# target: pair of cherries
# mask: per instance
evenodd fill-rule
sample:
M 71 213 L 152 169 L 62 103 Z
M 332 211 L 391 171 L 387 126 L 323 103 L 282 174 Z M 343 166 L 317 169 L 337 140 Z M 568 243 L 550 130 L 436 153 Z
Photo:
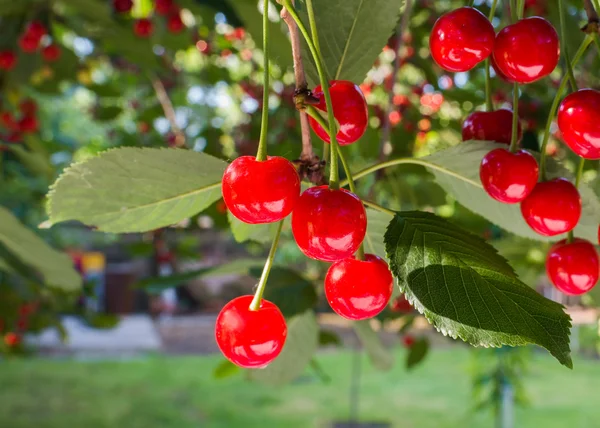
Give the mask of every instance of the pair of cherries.
M 486 154 L 482 160 L 480 167 L 480 178 L 485 191 L 495 200 L 508 204 L 521 203 L 521 209 L 524 219 L 533 230 L 544 236 L 552 236 L 568 232 L 576 226 L 581 215 L 581 201 L 579 193 L 573 184 L 562 178 L 539 183 L 539 167 L 536 159 L 528 151 L 520 150 L 513 153 L 503 148 L 497 148 Z M 475 112 L 468 117 L 463 124 L 463 141 L 472 140 L 494 141 L 499 143 L 510 144 L 513 112 L 507 108 L 491 112 Z M 519 124 L 518 133 L 520 139 L 521 129 Z
M 561 103 L 558 113 L 558 125 L 565 143 L 578 155 L 586 159 L 600 160 L 600 92 L 592 89 L 582 89 L 567 96 Z M 594 287 L 599 280 L 600 264 L 598 255 L 592 243 L 583 239 L 575 239 L 571 242 L 562 241 L 554 245 L 547 256 L 546 267 L 547 273 L 553 284 L 563 293 L 571 295 L 578 295 L 586 293 Z
M 560 50 L 558 34 L 553 26 L 544 18 L 536 17 L 522 19 L 511 25 L 507 26 L 496 35 L 492 25 L 485 15 L 471 7 L 461 7 L 442 16 L 435 23 L 430 36 L 430 48 L 434 61 L 445 70 L 453 72 L 467 72 L 489 57 L 498 75 L 508 81 L 520 83 L 531 83 L 551 73 L 558 63 Z
M 365 319 L 375 315 L 385 308 L 392 294 L 393 278 L 385 261 L 373 254 L 366 254 L 364 260 L 357 260 L 354 256 L 365 237 L 367 224 L 366 211 L 360 199 L 354 194 L 344 189 L 331 189 L 327 186 L 314 186 L 300 194 L 300 178 L 293 164 L 283 157 L 269 157 L 261 162 L 250 156 L 241 156 L 228 165 L 222 180 L 222 193 L 226 206 L 237 219 L 250 224 L 262 224 L 280 221 L 292 213 L 292 232 L 301 251 L 310 258 L 332 263 L 325 278 L 325 291 L 328 301 L 335 312 L 349 319 Z M 224 355 L 235 364 L 248 368 L 264 367 L 279 355 L 283 347 L 287 332 L 285 320 L 280 310 L 271 302 L 263 300 L 258 311 L 250 310 L 251 296 L 243 296 L 228 303 L 219 314 L 216 325 L 216 340 Z M 334 115 L 340 127 L 336 137 L 342 145 L 352 144 L 361 137 L 367 125 L 368 117 L 365 99 L 357 86 L 348 81 L 332 81 L 331 92 Z M 319 86 L 313 94 L 319 101 L 315 108 L 327 111 Z M 311 119 L 312 127 L 325 141 L 329 140 L 327 132 Z

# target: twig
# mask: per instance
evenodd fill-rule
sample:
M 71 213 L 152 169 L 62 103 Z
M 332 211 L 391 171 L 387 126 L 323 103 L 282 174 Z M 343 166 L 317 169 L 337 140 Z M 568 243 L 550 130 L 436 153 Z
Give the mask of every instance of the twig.
M 173 105 L 161 80 L 155 76 L 151 76 L 150 78 L 158 100 L 161 105 L 165 115 L 171 126 L 171 130 L 175 136 L 175 140 L 174 147 L 184 147 L 186 142 L 186 138 L 184 134 L 177 124 L 175 112 Z
M 408 27 L 412 8 L 412 0 L 406 0 L 404 12 L 397 28 L 396 39 L 397 45 L 395 54 L 396 53 L 392 75 L 393 82 L 394 81 L 399 71 L 401 61 L 400 54 L 400 50 L 402 46 L 403 37 Z M 379 156 L 380 161 L 386 160 L 386 147 L 391 144 L 391 123 L 389 118 L 393 104 L 393 85 L 388 95 L 388 102 L 383 119 L 382 134 L 380 143 Z
M 588 23 L 596 23 L 600 22 L 600 19 L 598 14 L 594 7 L 592 0 L 584 0 L 583 2 L 584 8 L 588 18 Z
M 288 27 L 290 35 L 293 60 L 295 78 L 296 82 L 296 92 L 303 92 L 307 90 L 307 84 L 306 77 L 301 54 L 300 34 L 297 25 L 285 7 L 283 7 L 280 14 L 281 18 Z M 310 161 L 315 158 L 311 138 L 308 117 L 305 112 L 300 111 L 300 120 L 302 140 L 302 150 L 300 158 L 304 161 Z

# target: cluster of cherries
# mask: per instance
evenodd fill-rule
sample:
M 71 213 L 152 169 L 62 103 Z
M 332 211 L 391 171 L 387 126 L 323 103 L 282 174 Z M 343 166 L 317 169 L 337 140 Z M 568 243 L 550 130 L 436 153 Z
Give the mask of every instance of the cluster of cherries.
M 181 18 L 181 14 L 180 9 L 174 0 L 156 0 L 154 10 L 156 14 L 166 17 L 166 25 L 169 32 L 174 33 L 178 33 L 182 31 L 185 26 Z M 135 34 L 141 38 L 148 38 L 154 33 L 154 22 L 149 18 L 143 18 L 135 20 L 133 28 Z M 121 14 L 130 13 L 133 7 L 133 0 L 113 0 L 113 7 L 116 12 Z
M 431 53 L 435 61 L 447 71 L 462 72 L 470 70 L 488 58 L 498 76 L 507 81 L 522 84 L 534 82 L 550 74 L 558 64 L 560 53 L 558 33 L 548 21 L 540 17 L 522 19 L 506 27 L 496 34 L 490 21 L 479 11 L 470 7 L 462 7 L 440 17 L 434 26 L 430 40 Z M 535 158 L 527 151 L 498 148 L 485 155 L 480 165 L 480 177 L 485 191 L 495 200 L 509 204 L 520 203 L 523 218 L 534 231 L 544 236 L 554 236 L 572 231 L 580 219 L 582 207 L 580 194 L 575 186 L 563 177 L 539 182 L 539 167 Z M 558 113 L 558 126 L 565 142 L 576 154 L 586 159 L 600 159 L 600 91 L 583 89 L 568 95 L 561 103 Z M 546 266 L 548 275 L 554 285 L 565 294 L 578 295 L 587 292 L 597 283 L 600 271 L 598 255 L 592 243 L 583 239 L 562 240 L 553 246 L 548 254 Z M 486 140 L 511 144 L 513 111 L 506 109 L 488 112 L 476 112 L 467 117 L 463 125 L 463 140 Z M 518 134 L 520 139 L 521 128 L 519 123 Z
M 40 50 L 42 58 L 47 62 L 55 62 L 61 57 L 61 48 L 48 37 L 48 32 L 46 27 L 39 21 L 32 21 L 27 24 L 23 33 L 19 38 L 18 45 L 21 51 L 27 54 L 32 54 Z M 0 50 L 0 70 L 10 71 L 17 65 L 18 57 L 16 51 L 11 49 Z
M 300 177 L 294 165 L 288 159 L 273 156 L 261 161 L 252 156 L 243 156 L 236 159 L 227 167 L 222 180 L 222 193 L 226 206 L 235 217 L 248 224 L 260 224 L 278 222 L 291 214 L 292 232 L 298 246 L 303 253 L 313 259 L 332 263 L 325 277 L 325 294 L 332 309 L 341 316 L 353 320 L 367 319 L 381 312 L 388 303 L 392 293 L 393 277 L 385 261 L 374 254 L 366 254 L 362 260 L 355 257 L 365 237 L 367 226 L 366 211 L 360 199 L 354 194 L 344 189 L 335 189 L 324 185 L 309 188 L 301 194 Z M 283 348 L 287 332 L 284 316 L 273 303 L 262 299 L 259 311 L 250 310 L 251 295 L 237 298 L 226 304 L 218 316 L 216 326 L 216 341 L 226 357 L 236 364 L 248 368 L 263 367 L 273 360 Z M 331 81 L 330 88 L 334 116 L 340 126 L 336 138 L 340 145 L 348 145 L 357 141 L 366 130 L 368 118 L 366 101 L 358 86 L 348 81 Z M 311 118 L 310 123 L 315 133 L 325 141 L 330 142 L 329 133 Z M 320 85 L 312 94 L 319 102 L 314 106 L 325 113 L 326 107 Z
M 1 140 L 10 143 L 18 143 L 22 141 L 22 136 L 25 134 L 34 133 L 38 131 L 39 125 L 37 118 L 37 103 L 30 99 L 24 99 L 19 105 L 19 109 L 20 117 L 16 117 L 9 111 L 4 111 L 0 112 L 0 127 L 5 133 L 0 134 Z
M 3 335 L 3 340 L 6 347 L 13 349 L 19 346 L 22 342 L 22 337 L 29 327 L 30 318 L 38 309 L 38 302 L 32 302 L 30 303 L 23 303 L 18 309 L 18 316 L 13 329 L 6 329 L 8 327 L 3 319 L 0 319 L 0 331 Z

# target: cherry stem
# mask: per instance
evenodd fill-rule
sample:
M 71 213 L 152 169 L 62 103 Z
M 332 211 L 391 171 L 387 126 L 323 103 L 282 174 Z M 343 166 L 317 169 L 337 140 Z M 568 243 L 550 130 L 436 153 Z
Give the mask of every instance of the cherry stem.
M 269 104 L 269 74 L 270 70 L 269 63 L 269 24 L 268 13 L 269 1 L 264 0 L 263 15 L 263 41 L 264 63 L 263 96 L 263 108 L 261 118 L 261 129 L 258 148 L 256 158 L 257 161 L 265 161 L 267 158 L 267 138 L 268 126 Z
M 327 121 L 314 106 L 310 105 L 306 105 L 304 111 L 311 117 L 325 130 L 327 130 L 329 126 Z
M 568 76 L 571 84 L 572 91 L 577 91 L 577 83 L 574 74 L 569 53 L 566 36 L 567 32 L 566 28 L 564 4 L 563 0 L 558 0 L 559 16 L 560 21 L 561 39 L 560 43 L 563 49 L 567 71 Z
M 255 311 L 259 310 L 263 294 L 265 289 L 269 274 L 273 264 L 276 251 L 278 246 L 279 240 L 282 230 L 283 224 L 285 220 L 281 220 L 278 225 L 275 234 L 271 247 L 260 278 L 254 297 L 250 305 L 250 310 Z M 265 3 L 269 3 L 266 0 Z
M 490 112 L 494 110 L 493 102 L 492 98 L 491 89 L 491 74 L 490 70 L 491 64 L 489 58 L 485 60 L 484 66 L 486 74 L 485 77 L 485 91 L 486 111 Z
M 585 158 L 580 158 L 576 174 L 575 183 L 575 187 L 578 188 L 580 184 L 582 177 L 585 164 Z M 570 230 L 568 234 L 567 240 L 570 244 L 572 242 L 574 237 L 573 230 Z
M 177 123 L 175 111 L 172 102 L 164 85 L 158 77 L 154 75 L 150 75 L 152 86 L 155 91 L 157 98 L 170 125 L 171 130 L 175 137 L 175 147 L 181 148 L 186 146 L 186 136 Z
M 511 18 L 513 23 L 514 23 L 518 20 L 517 7 L 517 0 L 511 0 L 510 2 Z
M 486 110 L 489 112 L 493 111 L 494 108 L 493 103 L 491 91 L 491 72 L 490 70 L 491 62 L 488 56 L 485 62 L 485 69 L 486 73 L 485 80 L 485 90 Z M 498 0 L 493 0 L 488 18 L 489 21 L 492 22 L 495 15 Z
M 518 0 L 516 1 L 517 7 L 517 18 L 520 19 L 518 20 L 523 19 L 524 12 L 525 0 Z
M 475 187 L 484 188 L 479 180 L 475 181 L 461 175 L 438 165 L 418 158 L 399 158 L 384 162 L 378 163 L 353 174 L 354 181 L 359 179 L 379 170 L 394 166 L 405 164 L 409 164 L 420 165 L 443 173 L 465 182 Z M 339 185 L 344 186 L 349 185 L 349 180 L 343 180 Z
M 316 57 L 313 53 L 326 105 L 329 129 L 331 155 L 330 164 L 330 174 L 329 185 L 330 189 L 339 189 L 339 181 L 338 158 L 339 146 L 336 137 L 337 130 L 336 125 L 331 97 L 329 89 L 329 83 L 323 65 L 318 32 L 312 0 L 305 0 L 309 19 L 309 24 L 311 31 L 312 39 L 316 52 Z
M 362 203 L 366 206 L 370 208 L 374 209 L 380 212 L 394 216 L 396 215 L 396 212 L 395 212 L 377 204 L 373 202 L 365 200 L 362 200 Z
M 513 107 L 512 128 L 511 143 L 509 149 L 511 153 L 517 152 L 519 135 L 518 131 L 519 121 L 519 86 L 516 82 L 513 85 Z
M 338 154 L 341 162 L 345 173 L 347 177 L 347 182 L 352 193 L 356 194 L 357 196 L 357 192 L 354 181 L 353 176 L 342 150 L 339 147 Z M 364 246 L 362 242 L 358 250 L 356 256 L 358 260 L 364 260 Z
M 494 18 L 497 6 L 498 0 L 493 0 L 488 18 L 491 23 L 493 19 Z
M 548 117 L 540 151 L 541 151 L 540 165 L 541 181 L 546 181 L 546 169 L 547 145 L 549 141 L 551 126 L 557 111 L 559 104 L 568 81 L 568 75 L 564 75 L 561 81 L 551 107 Z M 572 60 L 571 64 L 573 68 L 579 61 L 595 37 L 590 35 L 585 38 Z

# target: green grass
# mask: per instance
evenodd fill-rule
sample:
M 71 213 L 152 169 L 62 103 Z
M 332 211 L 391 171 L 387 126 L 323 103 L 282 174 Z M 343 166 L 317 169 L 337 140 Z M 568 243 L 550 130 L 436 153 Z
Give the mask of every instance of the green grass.
M 322 353 L 318 360 L 333 380 L 327 385 L 310 377 L 279 389 L 249 383 L 239 376 L 221 380 L 212 379 L 211 371 L 220 360 L 218 356 L 204 357 L 154 357 L 132 361 L 98 362 L 33 360 L 0 362 L 0 427 L 15 428 L 293 428 L 326 427 L 332 420 L 347 418 L 349 377 L 352 356 L 346 352 Z M 470 411 L 470 381 L 467 371 L 471 360 L 468 350 L 457 347 L 433 352 L 424 364 L 411 373 L 405 372 L 401 363 L 390 373 L 377 372 L 368 364 L 364 365 L 360 411 L 362 420 L 390 421 L 393 427 L 438 428 L 480 428 L 493 427 L 493 420 L 490 414 L 473 415 Z M 531 365 L 531 372 L 525 381 L 532 402 L 530 407 L 517 411 L 516 428 L 591 428 L 600 426 L 600 409 L 598 405 L 600 378 L 600 363 L 577 359 L 574 372 L 564 368 L 547 356 L 536 355 Z M 402 362 L 402 350 L 397 350 L 398 358 Z

